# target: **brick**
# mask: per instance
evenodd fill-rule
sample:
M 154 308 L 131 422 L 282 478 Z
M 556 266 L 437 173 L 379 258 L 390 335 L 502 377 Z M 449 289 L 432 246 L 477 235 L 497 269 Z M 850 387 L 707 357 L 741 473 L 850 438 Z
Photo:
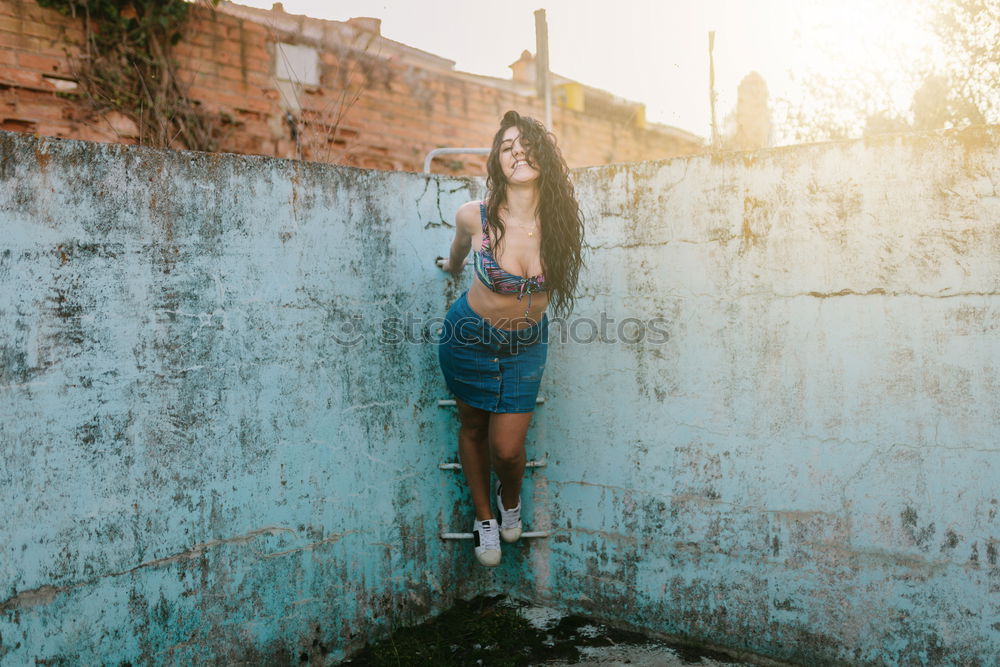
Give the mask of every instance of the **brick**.
M 228 39 L 228 27 L 225 22 L 219 19 L 219 15 L 208 20 L 199 20 L 192 23 L 192 27 L 199 32 L 224 39 Z
M 69 123 L 39 122 L 34 132 L 41 135 L 62 138 L 75 138 L 73 129 Z
M 220 87 L 218 78 L 212 75 L 195 72 L 189 74 L 189 82 L 186 84 L 190 87 L 200 87 L 210 89 L 217 89 Z
M 62 102 L 59 99 L 54 97 L 51 90 L 39 90 L 27 88 L 15 88 L 10 90 L 18 103 L 34 103 L 45 104 L 53 102 Z
M 242 98 L 264 99 L 264 89 L 258 86 L 243 83 L 242 81 L 231 81 L 227 79 L 216 79 L 213 85 L 215 87 Z
M 126 115 L 116 111 L 110 111 L 102 115 L 98 122 L 108 128 L 110 132 L 117 136 L 130 137 L 138 136 L 139 132 L 139 128 L 134 120 Z
M 219 50 L 209 54 L 203 60 L 213 63 L 218 71 L 225 67 L 235 67 L 240 66 L 239 52 L 228 49 Z
M 190 33 L 186 38 L 189 43 L 215 50 L 225 48 L 226 44 L 226 40 L 216 35 L 198 31 Z
M 244 21 L 240 21 L 240 30 L 245 33 L 256 36 L 259 39 L 266 39 L 268 36 L 270 31 L 266 28 L 258 23 L 254 23 L 253 21 Z
M 37 127 L 37 123 L 31 120 L 18 118 L 6 118 L 4 119 L 0 119 L 0 130 L 3 130 L 15 132 L 22 132 L 33 133 Z
M 181 64 L 191 66 L 192 61 L 207 61 L 219 64 L 258 70 L 270 71 L 271 65 L 271 57 L 264 51 L 260 49 L 245 50 L 241 51 L 237 45 L 230 45 L 234 48 L 214 49 L 182 41 L 174 49 L 174 53 Z
M 67 65 L 65 60 L 49 56 L 43 56 L 25 52 L 18 53 L 18 64 L 23 68 L 42 71 L 46 73 L 63 72 L 67 70 Z
M 254 86 L 263 90 L 274 88 L 275 84 L 274 76 L 255 71 L 249 71 L 247 74 L 247 84 Z
M 234 110 L 243 110 L 254 111 L 270 115 L 278 111 L 277 107 L 273 104 L 265 99 L 245 99 L 234 105 Z
M 235 54 L 229 54 L 231 57 L 223 59 L 219 59 L 218 62 L 223 65 L 236 67 L 250 71 L 269 75 L 273 75 L 273 64 L 270 58 L 261 59 L 259 58 L 242 58 Z
M 269 63 L 273 62 L 274 56 L 265 48 L 256 46 L 252 46 L 248 48 L 236 49 L 233 52 L 241 61 L 246 60 L 258 60 Z
M 196 57 L 200 47 L 198 47 L 186 41 L 182 38 L 177 44 L 172 47 L 172 55 L 176 58 L 180 60 L 192 57 Z
M 223 66 L 213 60 L 205 59 L 191 60 L 187 68 L 192 70 L 197 73 L 203 75 L 209 75 L 216 76 Z
M 0 31 L 3 31 L 22 35 L 24 26 L 27 22 L 12 16 L 0 16 Z
M 181 68 L 185 68 L 196 69 L 206 62 L 215 62 L 212 50 L 181 41 L 173 48 L 172 53 Z
M 239 82 L 244 81 L 247 77 L 247 72 L 241 68 L 225 65 L 219 67 L 218 76 L 221 78 Z
M 0 2 L 0 16 L 10 16 L 29 21 L 52 24 L 66 24 L 75 21 L 71 16 L 64 15 L 54 9 L 39 6 L 35 0 L 19 0 L 12 2 Z
M 175 75 L 177 82 L 183 86 L 188 86 L 194 83 L 197 76 L 196 72 L 186 69 L 179 69 Z
M 18 113 L 22 116 L 38 121 L 59 121 L 64 119 L 64 105 L 56 100 L 50 103 L 29 103 L 23 102 L 18 105 Z
M 64 27 L 57 24 L 48 24 L 30 20 L 21 20 L 14 18 L 0 16 L 0 30 L 12 32 L 22 35 L 44 38 L 52 42 L 60 41 L 65 33 Z
M 272 132 L 267 122 L 258 120 L 246 120 L 241 127 L 241 134 L 249 136 L 268 138 L 270 137 Z
M 268 118 L 267 114 L 256 111 L 242 110 L 236 110 L 235 115 L 245 127 L 252 127 L 260 124 L 262 120 Z
M 17 49 L 47 55 L 59 56 L 63 55 L 64 51 L 59 42 L 47 39 L 32 36 L 24 34 L 11 35 L 7 33 L 0 32 L 0 42 L 4 41 L 6 37 L 13 37 L 6 44 Z
M 219 97 L 226 97 L 226 93 L 221 93 L 213 89 L 208 89 L 202 86 L 192 85 L 188 87 L 187 93 L 191 98 L 205 104 L 217 104 L 219 101 Z
M 52 90 L 51 86 L 43 80 L 40 73 L 21 70 L 10 66 L 0 66 L 0 83 L 17 86 L 27 87 L 38 90 Z
M 214 11 L 204 13 L 204 19 L 201 15 L 194 19 L 198 21 L 204 20 L 228 27 L 227 28 L 239 25 L 240 23 L 244 22 L 245 19 L 225 13 Z
M 189 93 L 192 98 L 200 101 L 209 106 L 215 107 L 222 106 L 232 109 L 246 109 L 251 111 L 268 112 L 273 108 L 270 103 L 264 100 L 234 95 L 227 92 L 201 86 L 190 86 Z

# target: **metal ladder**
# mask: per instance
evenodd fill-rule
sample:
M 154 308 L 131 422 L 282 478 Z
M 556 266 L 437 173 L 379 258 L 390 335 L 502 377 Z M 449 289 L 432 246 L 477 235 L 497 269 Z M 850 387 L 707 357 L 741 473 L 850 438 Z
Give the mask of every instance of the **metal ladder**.
M 439 537 L 443 540 L 470 540 L 474 538 L 473 533 L 469 532 L 442 532 Z M 551 536 L 551 531 L 523 531 L 520 538 L 545 538 Z M 461 462 L 443 462 L 438 465 L 439 470 L 445 471 L 462 470 Z M 548 465 L 545 459 L 539 460 L 530 460 L 526 462 L 526 469 L 537 468 L 544 468 Z M 438 407 L 453 407 L 457 404 L 454 399 L 442 399 L 438 401 Z M 542 397 L 536 398 L 536 405 L 543 405 L 546 400 Z
M 431 150 L 425 157 L 423 165 L 423 173 L 427 174 L 431 174 L 431 164 L 434 158 L 441 155 L 462 154 L 470 154 L 487 155 L 491 152 L 491 148 L 479 148 L 461 147 L 459 148 L 439 148 Z

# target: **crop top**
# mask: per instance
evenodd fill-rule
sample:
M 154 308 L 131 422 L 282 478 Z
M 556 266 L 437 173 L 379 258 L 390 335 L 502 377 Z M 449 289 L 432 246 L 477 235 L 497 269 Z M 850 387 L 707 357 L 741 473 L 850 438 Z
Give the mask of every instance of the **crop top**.
M 528 306 L 530 310 L 531 294 L 546 290 L 543 274 L 527 278 L 509 273 L 503 269 L 495 259 L 491 251 L 488 233 L 485 202 L 480 202 L 481 221 L 483 233 L 483 239 L 480 250 L 474 252 L 474 263 L 475 273 L 483 284 L 493 292 L 503 294 L 517 294 L 519 302 L 526 293 L 528 296 Z

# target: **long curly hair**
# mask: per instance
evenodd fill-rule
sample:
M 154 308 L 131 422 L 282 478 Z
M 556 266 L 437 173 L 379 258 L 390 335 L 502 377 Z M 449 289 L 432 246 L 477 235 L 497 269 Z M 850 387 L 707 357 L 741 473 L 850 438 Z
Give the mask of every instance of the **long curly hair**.
M 581 250 L 583 242 L 584 222 L 569 176 L 569 170 L 553 135 L 538 121 L 512 110 L 505 113 L 493 141 L 487 164 L 487 184 L 486 214 L 490 237 L 498 251 L 506 229 L 498 211 L 506 199 L 507 183 L 500 161 L 500 148 L 504 133 L 511 127 L 518 127 L 528 162 L 538 170 L 539 205 L 537 213 L 541 229 L 541 262 L 546 286 L 550 293 L 550 302 L 558 316 L 567 316 L 572 309 L 576 298 L 575 292 L 580 270 L 583 264 Z

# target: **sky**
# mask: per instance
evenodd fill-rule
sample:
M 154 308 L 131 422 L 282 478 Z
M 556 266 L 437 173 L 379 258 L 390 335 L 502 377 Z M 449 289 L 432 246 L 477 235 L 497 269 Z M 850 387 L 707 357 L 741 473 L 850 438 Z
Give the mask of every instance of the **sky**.
M 913 89 L 894 68 L 895 59 L 921 50 L 930 40 L 912 9 L 920 0 L 513 0 L 486 2 L 473 0 L 284 0 L 285 12 L 342 21 L 359 15 L 380 18 L 383 36 L 455 61 L 457 70 L 510 79 L 510 66 L 524 50 L 535 51 L 534 10 L 545 8 L 549 34 L 551 71 L 647 106 L 647 120 L 668 124 L 707 138 L 711 135 L 709 92 L 708 32 L 715 31 L 715 83 L 719 124 L 735 106 L 737 85 L 752 70 L 764 76 L 772 99 L 783 98 L 797 104 L 802 94 L 797 80 L 809 72 L 822 72 L 830 77 L 847 76 L 854 70 L 878 63 L 899 107 L 905 109 Z M 270 9 L 272 0 L 242 0 L 239 4 Z

